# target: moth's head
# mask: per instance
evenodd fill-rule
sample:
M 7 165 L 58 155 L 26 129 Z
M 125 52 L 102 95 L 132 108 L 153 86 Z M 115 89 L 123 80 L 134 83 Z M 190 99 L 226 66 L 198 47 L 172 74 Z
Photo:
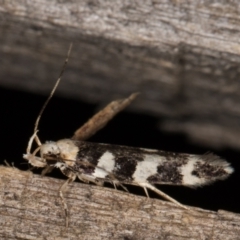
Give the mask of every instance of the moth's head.
M 40 148 L 40 156 L 42 160 L 43 158 L 47 165 L 54 165 L 58 162 L 61 157 L 61 150 L 58 145 L 57 142 L 51 141 L 47 141 L 46 143 L 41 145 Z
M 37 130 L 31 137 L 28 143 L 28 148 L 27 146 L 26 154 L 23 155 L 23 158 L 28 161 L 28 163 L 35 167 L 41 167 L 43 168 L 47 166 L 48 165 L 53 164 L 53 160 L 56 162 L 60 155 L 60 150 L 56 142 L 46 142 L 45 144 L 41 144 L 41 143 L 37 135 Z M 32 146 L 34 140 L 36 140 L 38 146 L 31 154 L 31 150 Z M 40 152 L 40 157 L 36 155 Z
M 60 157 L 60 155 L 61 151 L 56 142 L 52 142 L 47 142 L 46 143 L 41 145 L 31 154 L 30 152 L 26 154 L 23 155 L 23 158 L 27 160 L 29 163 L 30 164 L 35 167 L 45 167 L 48 165 L 52 165 L 56 163 Z M 39 152 L 40 152 L 40 157 L 35 155 Z
M 27 160 L 32 166 L 37 167 L 45 167 L 48 165 L 52 166 L 59 162 L 65 162 L 70 166 L 75 164 L 79 150 L 74 141 L 70 139 L 63 139 L 56 142 L 51 141 L 45 142 L 47 143 L 41 144 L 41 143 L 37 136 L 37 130 L 32 136 L 29 141 L 27 149 L 27 153 L 23 155 L 23 158 Z M 38 144 L 40 146 L 36 148 L 33 153 L 31 153 L 31 149 L 33 141 L 36 137 L 37 141 Z M 40 156 L 38 156 L 37 157 L 38 151 Z
M 76 146 L 74 141 L 70 139 L 63 139 L 56 142 L 50 141 L 46 142 L 46 143 L 41 145 L 40 148 L 40 155 L 43 160 L 44 158 L 48 165 L 51 165 L 56 163 L 60 161 L 67 162 L 68 165 L 72 165 L 76 159 L 78 154 L 79 148 Z
M 40 148 L 40 154 L 41 158 L 42 158 L 46 159 L 50 157 L 51 158 L 59 158 L 61 150 L 60 149 L 56 142 L 50 141 L 46 142 L 46 143 L 41 145 Z

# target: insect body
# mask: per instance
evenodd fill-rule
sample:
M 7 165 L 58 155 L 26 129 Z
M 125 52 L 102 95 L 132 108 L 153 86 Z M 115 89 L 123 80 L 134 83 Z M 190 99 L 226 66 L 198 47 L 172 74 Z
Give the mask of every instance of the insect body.
M 63 139 L 56 142 L 49 142 L 40 146 L 40 158 L 34 156 L 37 163 L 41 162 L 42 166 L 50 166 L 58 168 L 68 177 L 74 178 L 79 177 L 80 180 L 97 183 L 102 182 L 114 182 L 117 184 L 123 184 L 138 185 L 144 187 L 150 184 L 157 184 L 180 185 L 191 187 L 196 187 L 206 185 L 218 180 L 223 180 L 230 175 L 233 171 L 228 162 L 222 160 L 217 156 L 211 153 L 207 153 L 203 155 L 195 155 L 180 153 L 175 153 L 156 150 L 106 144 L 94 143 L 69 139 Z M 31 154 L 23 156 L 28 160 L 31 161 Z
M 155 187 L 155 184 L 181 185 L 194 188 L 200 186 L 206 185 L 218 180 L 223 180 L 229 176 L 234 170 L 227 161 L 222 160 L 216 155 L 209 153 L 202 155 L 196 155 L 177 153 L 172 153 L 163 151 L 106 144 L 93 143 L 84 141 L 97 131 L 106 125 L 109 120 L 133 101 L 138 94 L 132 94 L 128 98 L 111 102 L 101 111 L 95 115 L 80 128 L 75 133 L 71 139 L 64 139 L 54 142 L 41 143 L 37 135 L 38 122 L 45 107 L 52 95 L 61 78 L 61 74 L 50 96 L 46 102 L 37 119 L 35 126 L 34 133 L 30 139 L 28 144 L 27 151 L 23 156 L 32 166 L 44 168 L 43 173 L 47 173 L 53 168 L 58 168 L 69 178 L 60 188 L 59 192 L 66 214 L 66 226 L 68 226 L 68 208 L 64 198 L 63 193 L 67 185 L 78 177 L 82 182 L 92 182 L 98 185 L 103 185 L 104 182 L 109 182 L 115 186 L 120 186 L 127 190 L 124 185 L 126 184 L 139 186 L 143 187 L 147 196 L 149 195 L 147 189 L 150 189 L 166 199 L 175 203 L 182 208 L 189 209 Z M 31 154 L 31 149 L 34 139 L 38 145 L 37 149 Z

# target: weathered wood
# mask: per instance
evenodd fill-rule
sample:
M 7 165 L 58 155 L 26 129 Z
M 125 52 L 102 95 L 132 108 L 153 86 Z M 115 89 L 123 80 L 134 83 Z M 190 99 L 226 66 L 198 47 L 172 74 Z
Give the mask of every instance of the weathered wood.
M 0 238 L 3 239 L 139 239 L 172 239 L 176 240 L 181 239 L 203 239 L 220 240 L 218 239 L 232 240 L 239 239 L 240 229 L 240 215 L 224 211 L 212 212 L 194 208 L 192 212 L 181 209 L 171 203 L 154 199 L 148 199 L 112 189 L 85 184 L 77 183 L 70 184 L 66 192 L 65 196 L 70 209 L 70 226 L 66 230 L 65 223 L 64 213 L 58 193 L 58 190 L 63 181 L 57 179 L 35 175 L 28 171 L 21 171 L 14 168 L 0 166 Z
M 141 99 L 133 106 L 135 110 L 147 112 L 162 117 L 160 127 L 166 130 L 184 132 L 199 142 L 217 147 L 228 146 L 236 148 L 240 148 L 240 125 L 240 97 L 239 93 L 240 61 L 240 14 L 238 1 L 223 1 L 216 3 L 205 1 L 165 1 L 161 0 L 151 1 L 140 0 L 136 1 L 101 1 L 96 0 L 86 1 L 67 1 L 47 0 L 29 1 L 22 0 L 13 2 L 0 0 L 0 56 L 0 73 L 1 85 L 24 89 L 36 92 L 48 92 L 57 76 L 64 60 L 70 42 L 74 42 L 73 51 L 69 66 L 59 91 L 65 95 L 81 98 L 93 102 L 107 102 L 118 97 L 122 97 L 134 92 L 142 92 Z

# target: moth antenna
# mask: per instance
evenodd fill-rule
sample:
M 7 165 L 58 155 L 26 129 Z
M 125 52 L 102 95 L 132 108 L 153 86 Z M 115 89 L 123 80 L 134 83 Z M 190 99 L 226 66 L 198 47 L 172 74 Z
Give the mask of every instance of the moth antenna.
M 37 132 L 40 119 L 46 107 L 53 95 L 60 82 L 62 76 L 66 68 L 68 62 L 72 47 L 72 43 L 71 43 L 68 50 L 67 56 L 64 63 L 58 79 L 57 80 L 49 96 L 45 102 L 36 120 L 34 127 L 34 133 L 35 133 Z M 35 140 L 40 147 L 41 143 L 37 135 L 35 134 L 35 135 Z

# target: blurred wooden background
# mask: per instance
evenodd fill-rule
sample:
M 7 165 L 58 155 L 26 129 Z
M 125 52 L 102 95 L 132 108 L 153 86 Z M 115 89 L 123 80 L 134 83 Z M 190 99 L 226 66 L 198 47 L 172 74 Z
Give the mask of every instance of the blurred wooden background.
M 15 2 L 3 1 L 0 8 L 1 17 L 0 26 L 1 31 L 0 38 L 0 84 L 5 87 L 48 94 L 59 72 L 66 55 L 70 41 L 74 44 L 69 65 L 58 92 L 62 95 L 94 103 L 104 103 L 116 98 L 125 96 L 135 91 L 142 92 L 141 97 L 131 106 L 131 110 L 150 114 L 161 118 L 160 128 L 172 132 L 183 132 L 199 143 L 215 147 L 228 147 L 239 149 L 240 145 L 240 97 L 239 93 L 240 87 L 239 77 L 240 73 L 240 18 L 238 1 L 221 1 L 221 3 L 211 3 L 203 1 L 123 1 L 119 0 L 115 1 L 46 1 L 19 1 Z

